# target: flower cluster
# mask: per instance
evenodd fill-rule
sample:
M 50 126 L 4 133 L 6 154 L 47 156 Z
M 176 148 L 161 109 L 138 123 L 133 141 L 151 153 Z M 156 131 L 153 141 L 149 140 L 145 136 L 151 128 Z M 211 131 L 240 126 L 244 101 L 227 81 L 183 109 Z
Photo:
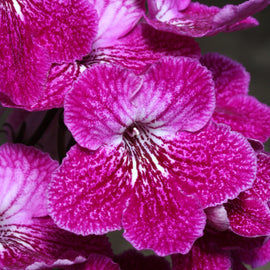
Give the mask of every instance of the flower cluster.
M 239 30 L 258 25 L 258 21 L 251 16 L 270 4 L 269 0 L 249 0 L 239 5 L 227 5 L 222 8 L 184 0 L 41 0 L 3 0 L 0 4 L 0 95 L 1 111 L 3 115 L 6 107 L 11 108 L 3 128 L 8 141 L 0 147 L 0 269 L 28 269 L 134 270 L 153 269 L 167 270 L 214 269 L 229 270 L 246 269 L 244 263 L 256 267 L 270 262 L 270 154 L 265 151 L 263 144 L 270 136 L 270 108 L 248 94 L 250 76 L 242 65 L 218 53 L 201 54 L 200 49 L 194 38 Z M 134 248 L 116 256 L 106 233 L 123 229 L 123 236 Z M 145 256 L 138 251 L 147 249 L 154 251 L 155 255 Z

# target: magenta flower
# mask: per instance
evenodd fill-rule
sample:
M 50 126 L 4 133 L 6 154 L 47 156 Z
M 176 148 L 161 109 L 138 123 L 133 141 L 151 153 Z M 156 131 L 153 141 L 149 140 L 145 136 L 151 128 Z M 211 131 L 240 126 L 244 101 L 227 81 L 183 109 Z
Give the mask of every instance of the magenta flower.
M 76 260 L 71 261 L 66 259 L 57 261 L 52 265 L 50 266 L 42 264 L 36 265 L 38 267 L 34 269 L 41 270 L 52 270 L 56 269 L 61 270 L 121 270 L 118 264 L 116 264 L 110 257 L 100 254 L 96 253 L 92 253 L 88 256 L 87 261 L 86 259 L 81 257 L 77 257 Z M 29 270 L 33 269 L 35 268 L 31 268 Z
M 216 91 L 216 107 L 212 118 L 217 122 L 229 125 L 232 129 L 241 133 L 246 137 L 264 142 L 270 137 L 270 107 L 260 102 L 255 98 L 248 95 L 250 76 L 242 65 L 224 56 L 214 53 L 208 53 L 201 57 L 201 63 L 207 67 L 212 72 Z
M 257 155 L 257 173 L 256 178 L 251 188 L 243 192 L 235 199 L 225 204 L 227 212 L 231 230 L 236 233 L 243 236 L 249 237 L 253 237 L 266 235 L 270 235 L 270 212 L 268 204 L 270 200 L 270 154 L 262 152 Z
M 268 238 L 262 246 L 251 249 L 245 248 L 247 249 L 241 249 L 237 254 L 238 257 L 239 255 L 239 259 L 243 261 L 243 262 L 252 266 L 252 268 L 255 268 L 263 266 L 268 263 L 270 262 L 270 239 Z
M 1 181 L 0 192 L 1 196 L 0 219 L 0 269 L 39 269 L 38 266 L 43 265 L 53 265 L 55 261 L 68 259 L 71 264 L 79 258 L 84 262 L 88 257 L 93 252 L 111 256 L 110 246 L 105 236 L 90 236 L 86 237 L 78 236 L 58 228 L 47 214 L 46 197 L 46 191 L 52 172 L 57 168 L 58 162 L 54 161 L 46 154 L 32 147 L 28 147 L 21 144 L 5 144 L 0 147 L 0 167 Z
M 37 47 L 38 59 L 34 58 L 35 54 L 32 47 L 24 47 L 24 57 L 19 64 L 13 58 L 13 52 L 16 57 L 18 51 L 12 52 L 12 46 L 4 49 L 12 56 L 3 58 L 4 62 L 0 64 L 3 71 L 1 79 L 4 83 L 0 91 L 0 100 L 3 106 L 21 108 L 31 111 L 45 110 L 62 107 L 65 94 L 70 90 L 82 71 L 96 63 L 115 63 L 131 69 L 138 73 L 146 70 L 150 65 L 165 55 L 200 57 L 200 50 L 197 43 L 193 39 L 155 30 L 144 23 L 134 27 L 143 15 L 144 11 L 144 1 L 140 0 L 129 1 L 125 0 L 119 1 L 112 0 L 108 1 L 90 1 L 94 5 L 83 3 L 88 6 L 81 12 L 79 4 L 72 7 L 77 14 L 68 14 L 76 17 L 69 21 L 79 23 L 84 17 L 84 21 L 77 32 L 77 25 L 69 24 L 65 10 L 59 11 L 64 17 L 65 28 L 71 27 L 70 31 L 74 31 L 75 39 L 79 39 L 82 44 L 84 40 L 76 36 L 88 32 L 89 44 L 88 49 L 82 50 L 81 54 L 73 58 L 59 59 L 48 57 L 47 50 L 53 48 L 61 50 L 61 46 L 64 41 L 58 42 L 62 37 L 59 33 L 47 27 L 45 19 L 42 31 L 51 37 L 53 43 L 57 37 L 57 46 L 50 45 L 49 40 L 46 44 L 42 36 L 42 48 Z M 25 37 L 36 43 L 39 39 L 31 32 Z M 12 18 L 18 16 L 13 7 L 10 3 L 8 7 L 13 11 L 8 13 Z M 0 30 L 3 37 L 7 36 L 7 26 L 5 23 Z M 69 48 L 69 53 L 72 54 L 73 39 L 65 48 Z M 10 35 L 15 35 L 14 40 L 20 44 L 17 36 L 11 31 Z M 37 12 L 42 13 L 43 9 L 39 5 Z M 22 27 L 26 27 L 28 22 L 22 21 Z M 71 39 L 73 35 L 63 37 Z M 10 11 L 3 8 L 4 12 Z M 31 31 L 36 31 L 32 26 Z M 3 42 L 2 46 L 7 46 Z
M 219 8 L 215 6 L 207 6 L 197 2 L 193 3 L 188 0 L 181 1 L 171 0 L 148 0 L 149 11 L 145 19 L 151 26 L 159 30 L 171 32 L 178 34 L 187 36 L 198 37 L 214 35 L 220 32 L 229 32 L 239 30 L 258 25 L 258 22 L 250 16 L 262 10 L 270 3 L 269 0 L 250 0 L 238 5 L 227 5 L 222 8 Z
M 163 58 L 159 63 L 152 65 L 144 75 L 136 76 L 130 71 L 104 65 L 96 65 L 84 72 L 65 99 L 65 122 L 79 145 L 75 145 L 68 153 L 59 169 L 54 173 L 48 192 L 50 214 L 58 226 L 82 235 L 99 234 L 124 228 L 124 237 L 138 250 L 150 248 L 161 256 L 178 252 L 187 253 L 195 240 L 203 234 L 206 219 L 203 208 L 214 206 L 236 197 L 241 191 L 251 187 L 256 175 L 256 157 L 252 148 L 243 136 L 235 132 L 231 132 L 227 126 L 208 123 L 212 115 L 215 105 L 214 89 L 211 74 L 196 60 L 179 56 L 178 58 Z
M 243 260 L 239 254 L 239 253 L 248 254 L 254 254 L 256 250 L 261 248 L 265 240 L 265 237 L 249 238 L 239 236 L 235 234 L 228 230 L 223 232 L 220 232 L 206 228 L 204 236 L 196 241 L 193 246 L 190 252 L 184 255 L 180 254 L 174 254 L 171 256 L 173 265 L 172 270 L 185 270 L 196 269 L 201 270 L 205 269 L 214 270 L 230 270 L 228 269 L 237 270 L 247 270 L 243 264 Z
M 32 104 L 36 102 L 42 97 L 48 73 L 52 63 L 59 63 L 73 61 L 81 58 L 91 50 L 92 43 L 96 33 L 97 25 L 97 15 L 95 10 L 91 4 L 86 0 L 66 1 L 59 2 L 54 0 L 45 2 L 24 0 L 13 1 L 9 0 L 3 0 L 0 6 L 0 49 L 1 53 L 0 74 L 0 84 L 1 100 L 8 104 L 10 103 L 21 106 Z

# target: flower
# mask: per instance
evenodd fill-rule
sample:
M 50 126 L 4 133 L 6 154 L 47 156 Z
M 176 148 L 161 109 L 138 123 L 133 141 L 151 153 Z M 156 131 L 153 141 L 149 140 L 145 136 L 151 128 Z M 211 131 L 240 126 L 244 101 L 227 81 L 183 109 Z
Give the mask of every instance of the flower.
M 213 120 L 219 123 L 223 123 L 229 125 L 232 129 L 241 133 L 248 138 L 264 142 L 270 137 L 270 107 L 260 102 L 254 97 L 248 95 L 250 76 L 241 64 L 217 53 L 208 53 L 201 57 L 201 63 L 209 69 L 212 73 L 215 84 L 216 98 L 216 107 L 213 116 Z
M 210 229 L 206 227 L 204 236 L 196 241 L 189 253 L 184 255 L 180 254 L 174 254 L 171 256 L 172 262 L 172 270 L 207 269 L 218 269 L 222 270 L 237 269 L 246 269 L 242 263 L 242 259 L 239 255 L 240 252 L 244 254 L 254 254 L 256 250 L 261 248 L 265 241 L 265 237 L 261 237 L 253 238 L 242 237 L 229 231 L 229 230 L 221 232 L 216 231 Z
M 257 175 L 255 180 L 251 188 L 243 192 L 235 199 L 225 204 L 227 212 L 231 230 L 236 233 L 243 236 L 250 237 L 265 236 L 270 235 L 270 212 L 268 204 L 270 200 L 270 190 L 269 186 L 270 182 L 270 154 L 263 152 L 257 154 Z
M 229 32 L 239 30 L 258 25 L 258 22 L 250 16 L 262 10 L 270 3 L 269 0 L 250 0 L 238 5 L 225 5 L 222 9 L 215 6 L 207 6 L 197 2 L 193 3 L 189 0 L 182 1 L 170 0 L 148 0 L 149 11 L 145 19 L 151 26 L 159 30 L 171 32 L 181 35 L 196 37 L 198 37 L 214 35 L 220 32 Z
M 0 91 L 0 101 L 4 106 L 20 108 L 32 111 L 46 110 L 63 106 L 64 96 L 70 90 L 82 71 L 96 63 L 115 63 L 131 69 L 138 73 L 145 71 L 150 65 L 165 55 L 178 55 L 200 58 L 200 48 L 193 39 L 155 30 L 145 23 L 136 25 L 144 13 L 144 1 L 140 0 L 126 1 L 128 0 L 90 1 L 92 5 L 88 2 L 80 0 L 80 2 L 67 4 L 66 9 L 59 11 L 63 21 L 56 21 L 61 27 L 74 32 L 74 35 L 62 35 L 47 26 L 47 19 L 41 20 L 37 27 L 43 27 L 42 30 L 32 27 L 32 32 L 24 34 L 25 38 L 34 46 L 24 46 L 20 45 L 20 38 L 12 31 L 8 32 L 6 19 L 0 31 L 3 38 L 9 35 L 11 39 L 18 43 L 21 47 L 16 49 L 23 51 L 23 59 L 16 61 L 17 51 L 13 52 L 14 45 L 7 46 L 3 43 L 5 54 L 4 60 L 0 65 L 0 71 L 3 70 L 1 79 L 3 83 Z M 67 48 L 72 55 L 72 47 L 81 48 L 72 44 L 78 40 L 83 44 L 84 40 L 76 35 L 86 36 L 90 45 L 78 55 L 75 49 L 73 58 L 62 58 L 49 56 L 47 51 L 55 50 L 52 54 L 57 55 L 57 48 L 61 56 Z M 8 13 L 11 19 L 18 17 L 19 11 L 15 12 L 13 5 L 9 4 L 3 6 L 3 11 Z M 33 24 L 34 17 L 27 20 L 18 20 L 23 28 Z M 37 5 L 36 12 L 42 19 L 45 7 Z M 33 7 L 26 1 L 26 8 L 22 9 L 23 14 Z M 70 41 L 68 45 L 63 44 L 68 37 Z M 44 33 L 44 37 L 39 37 L 38 32 Z M 50 38 L 49 41 L 44 41 L 48 34 Z M 54 46 L 55 39 L 61 41 Z M 66 14 L 70 10 L 74 10 L 74 13 Z M 40 38 L 43 46 L 38 46 Z M 77 25 L 81 26 L 77 32 Z M 74 20 L 74 25 L 69 23 Z M 71 19 L 66 21 L 66 17 Z M 63 51 L 61 46 L 65 47 Z
M 194 59 L 182 57 L 166 57 L 150 67 L 144 75 L 136 76 L 130 71 L 114 66 L 96 65 L 84 72 L 66 97 L 64 107 L 64 120 L 78 144 L 71 148 L 62 164 L 53 175 L 48 192 L 48 205 L 50 214 L 58 226 L 78 234 L 100 234 L 124 228 L 124 237 L 138 250 L 149 248 L 162 256 L 174 253 L 187 253 L 196 239 L 202 235 L 206 220 L 203 208 L 220 204 L 236 197 L 241 191 L 251 187 L 256 175 L 256 156 L 248 142 L 241 134 L 231 131 L 227 126 L 208 123 L 215 107 L 214 87 L 210 72 Z
M 96 33 L 97 23 L 97 15 L 95 10 L 91 4 L 86 0 L 67 1 L 65 0 L 60 2 L 55 0 L 42 2 L 38 1 L 20 0 L 17 1 L 5 0 L 0 3 L 0 49 L 1 53 L 0 76 L 0 84 L 1 100 L 5 103 L 13 105 L 28 106 L 38 101 L 43 94 L 47 76 L 52 64 L 72 61 L 80 58 L 91 50 L 92 43 Z
M 68 259 L 70 264 L 80 259 L 81 262 L 86 261 L 90 253 L 98 253 L 107 256 L 112 256 L 109 242 L 105 236 L 90 236 L 86 237 L 78 236 L 66 231 L 59 229 L 48 215 L 46 201 L 46 191 L 52 172 L 57 168 L 58 163 L 50 158 L 48 154 L 43 153 L 37 149 L 20 144 L 5 144 L 0 147 L 0 167 L 1 181 L 0 192 L 1 196 L 0 217 L 0 269 L 39 269 L 38 266 L 45 264 L 49 266 L 54 264 L 58 260 L 63 260 Z

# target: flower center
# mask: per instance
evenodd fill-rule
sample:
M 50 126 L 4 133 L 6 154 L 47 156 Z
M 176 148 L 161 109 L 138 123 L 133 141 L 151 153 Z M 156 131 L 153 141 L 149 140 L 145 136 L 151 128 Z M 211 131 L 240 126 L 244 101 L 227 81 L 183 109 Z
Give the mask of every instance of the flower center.
M 144 125 L 140 123 L 134 123 L 125 130 L 123 135 L 123 139 L 125 143 L 126 150 L 127 150 L 132 160 L 132 184 L 134 185 L 137 180 L 142 181 L 144 184 L 155 175 L 156 180 L 158 178 L 157 175 L 167 175 L 167 170 L 163 168 L 160 162 L 157 158 L 157 154 L 160 150 L 160 148 L 157 137 L 151 133 L 149 129 Z

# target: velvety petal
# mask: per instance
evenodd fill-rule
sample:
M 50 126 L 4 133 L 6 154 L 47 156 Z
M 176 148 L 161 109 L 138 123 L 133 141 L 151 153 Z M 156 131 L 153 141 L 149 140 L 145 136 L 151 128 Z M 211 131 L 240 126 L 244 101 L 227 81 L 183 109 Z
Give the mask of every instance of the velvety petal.
M 96 65 L 85 71 L 76 82 L 73 88 L 66 96 L 64 105 L 65 109 L 64 114 L 66 124 L 77 142 L 82 146 L 92 150 L 97 149 L 101 144 L 118 143 L 121 141 L 121 133 L 133 122 L 132 113 L 132 105 L 130 99 L 138 90 L 142 83 L 142 79 L 134 75 L 133 73 L 115 66 L 111 67 L 104 65 Z
M 270 157 L 269 153 L 259 153 L 257 156 L 257 171 L 256 178 L 251 188 L 243 193 L 244 198 L 250 198 L 259 200 L 263 202 L 267 202 L 270 201 Z
M 247 94 L 248 92 L 250 77 L 249 73 L 246 70 L 240 63 L 236 62 L 225 56 L 221 55 L 217 53 L 207 53 L 201 57 L 201 63 L 209 69 L 212 73 L 215 85 L 217 104 L 223 100 L 227 100 L 239 94 Z
M 24 269 L 28 266 L 36 262 L 52 264 L 56 260 L 60 258 L 68 258 L 72 260 L 72 256 L 76 257 L 80 255 L 87 257 L 90 252 L 99 252 L 106 255 L 111 255 L 110 247 L 107 238 L 101 237 L 91 236 L 84 238 L 59 229 L 47 215 L 46 191 L 52 172 L 57 168 L 58 163 L 50 158 L 48 154 L 43 153 L 37 149 L 20 144 L 5 144 L 0 147 L 0 177 L 1 181 L 0 192 L 1 193 L 0 200 L 0 261 L 1 269 Z
M 23 105 L 30 104 L 36 101 L 44 92 L 44 87 L 47 73 L 50 67 L 49 57 L 45 49 L 34 42 L 31 38 L 31 32 L 25 26 L 16 12 L 12 4 L 5 0 L 0 7 L 0 57 L 1 61 L 0 66 L 0 88 L 1 96 L 0 100 L 5 106 L 5 102 Z
M 158 171 L 154 177 L 151 169 L 151 165 L 144 164 L 145 168 L 138 171 L 138 177 L 135 186 L 135 195 L 131 198 L 123 215 L 122 223 L 124 230 L 123 236 L 138 250 L 147 249 L 152 249 L 158 256 L 164 256 L 176 253 L 187 253 L 191 248 L 195 240 L 203 235 L 203 230 L 205 226 L 206 218 L 204 213 L 197 199 L 182 194 L 173 186 L 169 183 L 177 181 L 170 175 L 165 175 Z
M 47 270 L 56 269 L 60 270 L 61 269 L 65 269 L 63 270 L 70 269 L 72 266 L 74 270 L 74 268 L 78 266 L 77 265 L 82 266 L 81 268 L 78 267 L 78 269 L 81 269 L 84 265 L 83 263 L 86 261 L 86 257 L 85 259 L 84 257 L 79 255 L 75 259 L 71 260 L 67 259 L 59 259 L 55 261 L 51 264 L 49 262 L 49 264 L 42 262 L 36 262 L 27 267 L 26 270 Z
M 216 230 L 209 231 L 209 227 L 208 230 L 205 230 L 204 237 L 207 237 L 207 241 L 211 242 L 216 246 L 224 250 L 236 250 L 242 248 L 240 249 L 250 250 L 256 248 L 261 247 L 265 241 L 266 237 L 244 237 L 236 234 L 230 230 L 222 231 L 214 231 Z
M 157 63 L 151 66 L 148 71 L 144 76 L 144 82 L 140 90 L 132 101 L 133 105 L 138 108 L 136 114 L 136 121 L 147 124 L 147 126 L 154 129 L 158 129 L 158 133 L 165 132 L 166 134 L 179 131 L 179 130 L 196 131 L 200 129 L 209 121 L 215 106 L 214 87 L 211 75 L 208 70 L 201 66 L 197 60 L 183 57 L 180 58 L 164 57 Z
M 120 267 L 109 258 L 101 255 L 95 254 L 91 254 L 89 257 L 88 261 L 85 266 L 84 270 L 120 270 Z
M 48 154 L 43 153 L 37 149 L 20 144 L 5 144 L 0 147 L 0 177 L 1 181 L 0 192 L 2 194 L 0 198 L 0 205 L 1 227 L 5 224 L 14 223 L 18 225 L 31 223 L 31 218 L 47 215 L 46 201 L 45 194 L 52 172 L 57 168 L 58 163 L 50 158 Z
M 254 268 L 260 267 L 270 262 L 270 240 L 267 240 L 265 244 L 261 247 L 256 248 L 251 250 L 247 249 L 245 249 L 240 252 L 239 253 L 240 258 L 246 263 L 251 265 L 253 269 Z
M 169 261 L 162 257 L 159 257 L 155 255 L 145 256 L 141 253 L 135 250 L 130 249 L 121 254 L 114 257 L 114 261 L 118 263 L 120 265 L 121 269 L 122 270 L 149 270 L 153 269 L 158 270 L 171 270 L 170 266 Z
M 93 252 L 111 256 L 110 246 L 108 240 L 103 236 L 90 236 L 86 237 L 78 236 L 58 228 L 49 217 L 31 219 L 32 220 L 31 224 L 25 225 L 12 224 L 1 226 L 1 236 L 0 245 L 1 249 L 0 254 L 0 263 L 5 267 L 1 269 L 14 269 L 18 270 L 25 269 L 40 269 L 40 266 L 52 266 L 54 262 L 60 259 L 67 259 L 72 262 L 80 255 L 86 258 Z
M 87 262 L 81 264 L 77 264 L 69 266 L 63 267 L 59 267 L 56 269 L 65 270 L 121 270 L 118 264 L 114 263 L 111 258 L 98 254 L 97 254 L 94 253 L 89 255 Z
M 64 0 L 60 2 L 58 0 L 42 1 L 42 2 L 35 0 L 30 1 L 24 0 L 24 4 L 22 8 L 22 12 L 24 15 L 26 24 L 31 28 L 33 36 L 38 43 L 48 51 L 52 62 L 60 63 L 64 61 L 71 61 L 82 58 L 82 56 L 87 55 L 91 50 L 92 43 L 96 35 L 97 25 L 97 16 L 96 11 L 89 1 L 85 0 L 72 0 L 70 1 Z
M 114 41 L 123 36 L 133 29 L 133 28 L 138 22 L 142 17 L 144 13 L 144 0 L 108 0 L 106 1 L 94 0 L 89 1 L 92 3 L 97 11 L 99 19 L 98 28 L 97 34 L 93 46 L 95 48 L 101 47 L 112 44 Z
M 101 147 L 95 152 L 90 152 L 75 145 L 68 153 L 61 166 L 55 173 L 50 184 L 48 194 L 49 201 L 48 205 L 50 214 L 58 226 L 78 234 L 86 235 L 91 233 L 102 234 L 109 231 L 121 229 L 122 212 L 126 207 L 130 196 L 132 164 L 125 154 L 125 149 L 123 145 L 106 147 Z
M 233 5 L 227 5 L 222 8 L 216 15 L 214 18 L 213 23 L 213 28 L 224 28 L 226 25 L 230 27 L 228 28 L 233 28 L 235 23 L 236 28 L 240 26 L 236 24 L 238 23 L 239 25 L 240 20 L 243 20 L 249 16 L 253 15 L 259 12 L 265 8 L 270 4 L 270 0 L 250 0 L 242 3 L 237 6 Z
M 172 270 L 189 270 L 193 269 L 200 270 L 229 270 L 231 266 L 231 262 L 230 259 L 229 254 L 223 251 L 219 250 L 215 247 L 211 246 L 211 242 L 206 238 L 201 238 L 194 244 L 190 252 L 186 255 L 176 254 L 171 256 L 173 265 Z
M 166 32 L 156 30 L 144 22 L 142 22 L 134 28 L 129 34 L 117 40 L 113 43 L 106 46 L 101 46 L 93 49 L 88 57 L 85 58 L 82 62 L 90 66 L 93 64 L 98 63 L 108 62 L 113 64 L 117 64 L 126 68 L 131 69 L 137 74 L 141 73 L 146 70 L 149 66 L 157 61 L 164 56 L 185 56 L 195 58 L 200 58 L 200 49 L 195 40 L 189 37 L 181 36 Z
M 217 205 L 227 201 L 229 199 L 235 198 L 242 191 L 251 187 L 255 179 L 256 173 L 256 156 L 252 148 L 246 139 L 241 134 L 231 131 L 227 126 L 211 123 L 200 132 L 194 133 L 179 132 L 175 138 L 169 139 L 163 138 L 164 145 L 158 151 L 153 149 L 156 158 L 161 161 L 162 167 L 167 168 L 170 174 L 179 175 L 179 179 L 178 184 L 181 190 L 187 194 L 197 194 L 204 208 Z
M 183 10 L 187 8 L 191 1 L 189 0 L 184 0 L 180 1 L 176 0 L 149 0 L 147 1 L 148 5 L 148 16 L 151 18 L 155 18 L 155 17 L 161 21 L 167 20 L 166 19 L 166 18 L 170 19 L 171 18 L 175 18 L 179 15 L 179 11 Z
M 233 200 L 225 205 L 230 223 L 230 226 L 233 232 L 243 236 L 250 237 L 261 236 L 270 234 L 270 211 L 267 203 L 264 203 L 259 200 L 255 199 L 245 199 L 240 196 L 238 198 Z
M 164 17 L 159 16 L 159 18 L 152 18 L 144 17 L 150 25 L 159 30 L 167 31 L 183 35 L 197 37 L 201 37 L 207 35 L 213 35 L 219 32 L 230 32 L 258 25 L 258 23 L 255 19 L 248 17 L 263 9 L 269 4 L 267 0 L 263 0 L 259 1 L 255 0 L 251 0 L 237 6 L 231 5 L 227 5 L 220 9 L 220 8 L 213 6 L 209 7 L 205 5 L 197 3 L 191 3 L 185 10 L 181 11 L 177 14 L 174 7 L 167 11 Z
M 225 102 L 217 104 L 217 106 L 213 115 L 214 120 L 219 123 L 223 123 L 229 125 L 232 129 L 241 133 L 245 136 L 249 138 L 256 139 L 260 141 L 265 142 L 270 136 L 270 107 L 260 102 L 254 97 L 242 95 L 238 95 Z
M 80 73 L 80 67 L 75 61 L 74 63 L 54 64 L 51 67 L 47 79 L 45 87 L 44 95 L 42 95 L 36 103 L 30 106 L 26 106 L 23 108 L 32 111 L 48 110 L 54 108 L 58 108 L 63 107 L 64 98 L 68 91 L 70 91 L 74 83 L 78 77 Z
M 234 270 L 249 270 L 243 263 L 239 257 L 237 256 L 233 256 L 231 260 L 232 261 L 232 265 L 231 269 Z

